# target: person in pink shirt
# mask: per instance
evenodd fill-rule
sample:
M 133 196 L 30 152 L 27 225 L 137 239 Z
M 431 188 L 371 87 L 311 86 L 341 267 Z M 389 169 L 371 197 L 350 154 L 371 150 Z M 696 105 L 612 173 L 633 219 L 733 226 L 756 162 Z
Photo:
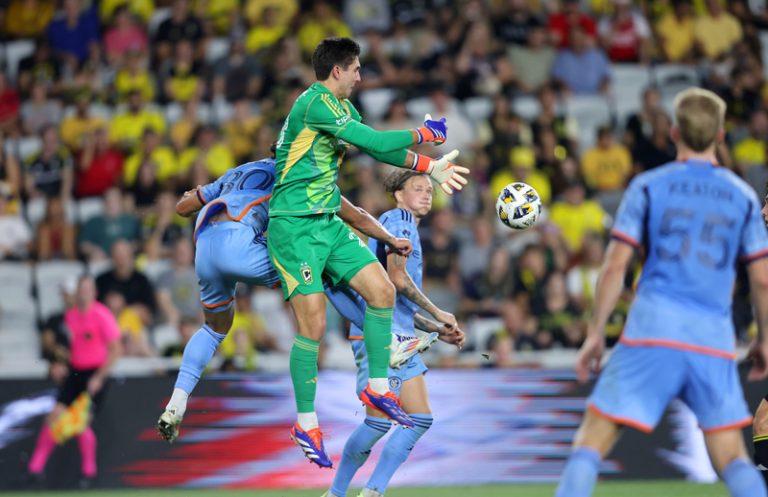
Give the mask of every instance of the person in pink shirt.
M 28 465 L 28 471 L 32 480 L 42 480 L 42 473 L 48 459 L 56 445 L 51 428 L 54 422 L 80 394 L 87 391 L 93 401 L 94 406 L 98 405 L 105 392 L 105 382 L 114 363 L 121 353 L 120 330 L 116 320 L 108 308 L 96 300 L 96 288 L 94 280 L 89 276 L 82 276 L 78 282 L 74 305 L 64 313 L 64 322 L 69 334 L 70 345 L 69 368 L 69 375 L 60 387 L 55 407 L 47 417 L 39 435 L 35 449 Z M 96 476 L 96 437 L 90 425 L 92 415 L 87 428 L 77 436 L 81 457 L 82 486 L 90 486 Z
M 138 52 L 142 54 L 146 54 L 148 45 L 148 41 L 146 33 L 136 22 L 129 11 L 127 6 L 121 6 L 116 9 L 113 15 L 113 26 L 104 34 L 104 45 L 108 61 L 113 65 L 118 65 L 122 60 L 124 55 L 131 51 Z

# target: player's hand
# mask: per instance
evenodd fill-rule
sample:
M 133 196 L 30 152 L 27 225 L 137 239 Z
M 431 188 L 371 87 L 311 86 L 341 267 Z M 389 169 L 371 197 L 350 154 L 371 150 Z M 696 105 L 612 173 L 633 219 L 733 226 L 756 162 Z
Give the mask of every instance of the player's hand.
M 444 342 L 449 344 L 456 345 L 459 350 L 461 350 L 465 343 L 465 333 L 461 329 L 457 327 L 453 327 L 445 323 L 438 332 L 439 334 L 439 339 Z
M 447 129 L 446 118 L 444 117 L 439 120 L 433 120 L 430 114 L 426 114 L 425 117 L 424 126 L 419 128 L 416 130 L 419 137 L 418 143 L 433 142 L 436 146 L 444 143 L 447 137 Z
M 387 244 L 391 251 L 392 251 L 403 257 L 407 257 L 413 252 L 413 247 L 409 239 L 402 238 L 398 238 L 394 237 L 391 241 L 387 243 Z
M 763 341 L 754 340 L 750 346 L 747 358 L 752 361 L 752 366 L 748 374 L 748 381 L 760 381 L 766 379 L 768 376 L 768 344 Z
M 469 169 L 457 165 L 450 162 L 458 156 L 459 151 L 455 149 L 444 156 L 434 159 L 417 154 L 414 169 L 417 171 L 426 173 L 436 181 L 447 194 L 452 195 L 454 191 L 460 191 L 467 182 L 467 180 L 463 175 L 469 174 Z
M 457 321 L 454 315 L 448 312 L 444 311 L 438 308 L 434 316 L 436 320 L 442 323 L 451 329 L 457 329 L 458 325 Z
M 580 383 L 584 384 L 589 380 L 590 372 L 597 374 L 600 370 L 601 361 L 605 348 L 605 341 L 602 333 L 589 333 L 586 340 L 579 351 L 576 367 L 577 378 Z
M 104 380 L 102 376 L 98 374 L 94 374 L 89 380 L 87 386 L 87 391 L 92 397 L 98 393 L 102 389 L 104 382 Z

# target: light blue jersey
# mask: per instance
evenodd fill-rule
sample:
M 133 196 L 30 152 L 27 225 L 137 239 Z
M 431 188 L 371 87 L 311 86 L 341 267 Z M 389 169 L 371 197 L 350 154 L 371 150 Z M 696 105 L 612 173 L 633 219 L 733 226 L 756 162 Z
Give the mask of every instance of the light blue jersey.
M 421 244 L 417 225 L 412 213 L 404 209 L 397 208 L 387 211 L 378 218 L 382 225 L 396 237 L 410 240 L 414 251 L 408 256 L 406 264 L 406 271 L 420 290 L 422 285 L 422 269 L 423 265 Z M 416 304 L 398 293 L 396 299 L 393 315 L 393 323 L 392 330 L 395 334 L 405 336 L 414 336 L 414 316 L 419 308 Z M 369 239 L 369 247 L 386 270 L 387 267 L 387 258 L 389 250 L 386 244 L 374 239 Z M 350 329 L 350 338 L 354 339 L 363 337 L 361 328 L 353 324 Z
M 729 170 L 700 161 L 672 162 L 655 170 L 642 174 L 632 181 L 624 196 L 612 234 L 614 238 L 637 247 L 644 246 L 646 258 L 637 291 L 622 337 L 623 343 L 665 345 L 718 355 L 732 355 L 735 345 L 731 313 L 732 294 L 737 262 L 748 262 L 768 255 L 768 233 L 760 213 L 761 207 L 754 191 Z
M 264 234 L 268 224 L 268 204 L 275 178 L 275 159 L 264 159 L 241 165 L 229 171 L 216 181 L 198 189 L 198 198 L 204 205 L 197 217 L 195 232 L 196 251 L 195 258 L 195 268 L 200 288 L 202 304 L 209 312 L 221 312 L 230 308 L 234 299 L 237 282 L 274 288 L 279 285 L 279 278 L 269 259 Z M 211 222 L 212 216 L 224 210 L 228 218 Z
M 198 216 L 195 231 L 196 237 L 206 229 L 209 219 L 214 215 L 225 210 L 229 218 L 251 227 L 257 236 L 265 233 L 268 223 L 268 214 L 269 206 L 268 201 L 271 196 L 275 178 L 275 160 L 270 158 L 247 163 L 230 170 L 214 182 L 203 186 L 198 192 L 198 198 L 204 205 Z

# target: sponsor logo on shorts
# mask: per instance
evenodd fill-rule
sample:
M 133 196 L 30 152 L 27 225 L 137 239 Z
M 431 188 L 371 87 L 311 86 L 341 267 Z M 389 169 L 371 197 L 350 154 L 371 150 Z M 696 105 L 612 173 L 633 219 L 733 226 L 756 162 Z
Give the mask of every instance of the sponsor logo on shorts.
M 300 272 L 305 284 L 311 284 L 313 280 L 311 267 L 307 264 L 309 263 L 304 262 L 300 268 Z

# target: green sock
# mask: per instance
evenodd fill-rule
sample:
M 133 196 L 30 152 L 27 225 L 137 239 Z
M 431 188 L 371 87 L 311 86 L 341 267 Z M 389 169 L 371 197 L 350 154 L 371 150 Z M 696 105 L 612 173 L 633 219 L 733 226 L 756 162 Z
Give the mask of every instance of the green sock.
M 388 372 L 390 353 L 393 308 L 376 308 L 368 305 L 365 312 L 363 325 L 364 341 L 368 357 L 369 371 L 369 378 L 388 378 Z
M 300 336 L 296 336 L 290 354 L 290 372 L 293 384 L 297 408 L 297 413 L 315 412 L 314 403 L 316 395 L 318 364 L 318 354 L 320 342 Z

